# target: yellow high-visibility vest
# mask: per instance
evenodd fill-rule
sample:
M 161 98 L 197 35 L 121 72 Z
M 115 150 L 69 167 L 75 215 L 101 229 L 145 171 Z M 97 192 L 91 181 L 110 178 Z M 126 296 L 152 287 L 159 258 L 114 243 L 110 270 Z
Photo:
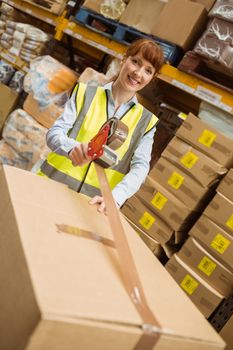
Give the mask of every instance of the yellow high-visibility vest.
M 107 109 L 107 97 L 105 89 L 101 87 L 94 87 L 79 83 L 72 92 L 76 94 L 76 101 L 77 119 L 69 133 L 69 137 L 73 138 L 80 143 L 88 143 L 98 132 L 104 123 L 108 120 Z M 135 104 L 121 117 L 121 121 L 127 125 L 129 130 L 125 143 L 115 151 L 117 153 L 119 161 L 117 165 L 111 168 L 105 169 L 111 190 L 118 184 L 129 171 L 131 159 L 142 137 L 156 125 L 158 118 L 139 104 Z M 75 190 L 86 194 L 92 197 L 99 194 L 99 184 L 93 162 L 80 166 L 73 166 L 70 159 L 62 155 L 51 152 L 48 156 L 46 160 L 42 165 L 38 175 L 45 176 L 66 184 L 71 188 Z

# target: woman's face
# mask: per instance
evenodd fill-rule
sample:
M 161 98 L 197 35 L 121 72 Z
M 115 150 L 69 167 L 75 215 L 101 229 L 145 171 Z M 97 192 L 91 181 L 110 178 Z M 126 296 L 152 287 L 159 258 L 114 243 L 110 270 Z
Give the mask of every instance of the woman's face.
M 143 58 L 140 52 L 134 56 L 130 56 L 126 58 L 123 62 L 123 64 L 118 78 L 121 84 L 124 89 L 132 92 L 136 92 L 140 90 L 146 86 L 152 79 L 155 73 L 155 69 L 151 63 Z

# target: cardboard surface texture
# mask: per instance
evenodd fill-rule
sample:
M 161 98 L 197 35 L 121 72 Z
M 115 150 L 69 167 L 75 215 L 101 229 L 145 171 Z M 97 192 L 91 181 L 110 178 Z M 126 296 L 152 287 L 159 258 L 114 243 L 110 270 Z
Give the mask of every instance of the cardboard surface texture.
M 221 181 L 217 189 L 217 192 L 221 194 L 227 198 L 232 202 L 233 202 L 233 169 L 230 169 L 228 172 Z
M 177 254 L 179 258 L 183 261 L 189 266 L 202 278 L 206 281 L 214 288 L 225 297 L 229 297 L 233 291 L 233 273 L 226 268 L 221 262 L 216 259 L 199 243 L 194 239 L 191 236 L 185 243 Z
M 140 31 L 144 32 L 148 34 L 151 34 L 154 24 L 159 17 L 163 9 L 166 5 L 164 1 L 158 0 L 144 0 L 143 7 L 141 0 L 131 0 L 120 18 L 120 22 L 135 28 Z
M 218 225 L 220 226 L 233 237 L 233 202 L 232 202 L 222 195 L 220 194 L 222 193 L 217 193 L 215 196 L 206 208 L 204 212 L 204 214 L 208 217 Z
M 165 188 L 149 176 L 148 175 L 145 182 L 137 193 L 137 197 L 153 212 L 161 217 L 168 225 L 176 230 L 184 230 L 187 226 L 193 212 L 189 209 L 184 204 Z
M 173 229 L 166 224 L 158 215 L 154 213 L 143 204 L 140 199 L 133 195 L 126 203 L 120 211 L 130 220 L 141 229 L 154 239 L 161 244 L 165 243 L 171 239 L 173 235 Z
M 196 149 L 192 146 L 178 138 L 179 137 L 174 137 L 167 146 L 162 155 L 166 159 L 173 163 L 180 168 L 204 187 L 210 187 L 216 183 L 220 177 L 226 173 L 227 169 L 222 166 Z
M 208 251 L 228 268 L 233 272 L 233 237 L 230 235 L 206 216 L 203 214 L 195 224 L 189 233 L 189 235 L 193 237 L 203 244 L 205 249 Z
M 0 128 L 1 130 L 7 118 L 10 113 L 14 108 L 16 105 L 17 101 L 19 97 L 19 94 L 12 90 L 7 86 L 1 83 L 0 84 Z
M 0 280 L 5 282 L 0 287 L 0 349 L 9 350 L 68 350 L 81 349 L 112 350 L 116 349 L 129 350 L 134 349 L 142 334 L 140 326 L 142 321 L 125 289 L 115 248 L 105 245 L 99 241 L 86 238 L 79 234 L 81 230 L 73 231 L 69 234 L 57 231 L 57 224 L 66 224 L 111 239 L 112 237 L 107 217 L 97 212 L 95 207 L 88 204 L 88 198 L 73 191 L 59 183 L 13 167 L 3 166 L 0 172 L 0 186 L 1 190 L 0 207 Z M 173 349 L 186 350 L 217 350 L 224 349 L 224 342 L 175 283 L 164 268 L 122 217 L 127 238 L 144 290 L 149 306 L 161 325 L 161 335 L 154 349 L 159 350 Z
M 185 0 L 171 0 L 167 2 L 158 19 L 154 24 L 151 33 L 158 37 L 173 43 L 181 47 L 186 51 L 192 48 L 194 44 L 203 31 L 207 22 L 207 12 L 204 5 Z
M 183 140 L 188 143 L 192 145 L 199 150 L 220 164 L 224 167 L 229 168 L 233 166 L 233 140 L 220 133 L 214 128 L 201 120 L 190 113 L 179 129 L 177 130 L 176 135 Z
M 149 176 L 169 191 L 187 206 L 191 210 L 195 210 L 200 211 L 203 207 L 204 203 L 208 200 L 210 193 L 209 189 L 202 186 L 182 170 L 162 157 L 161 157 L 155 165 L 150 171 Z
M 171 258 L 166 265 L 166 268 L 173 277 L 181 287 L 182 289 L 190 298 L 202 313 L 206 317 L 208 318 L 220 303 L 223 299 L 222 295 L 209 285 L 189 267 L 175 254 Z

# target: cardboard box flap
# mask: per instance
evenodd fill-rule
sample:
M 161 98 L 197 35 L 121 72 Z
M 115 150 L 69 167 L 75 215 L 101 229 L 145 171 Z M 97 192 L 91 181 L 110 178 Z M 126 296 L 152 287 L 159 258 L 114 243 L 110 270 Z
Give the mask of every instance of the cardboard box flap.
M 24 281 L 32 284 L 39 308 L 43 319 L 68 320 L 72 322 L 76 320 L 85 319 L 108 322 L 125 325 L 129 324 L 137 326 L 142 323 L 138 314 L 125 290 L 115 248 L 108 247 L 99 242 L 72 234 L 58 233 L 56 225 L 61 224 L 69 225 L 87 230 L 111 239 L 111 233 L 107 217 L 97 212 L 95 207 L 90 206 L 86 197 L 69 190 L 66 186 L 19 169 L 3 165 L 0 172 L 0 185 L 4 190 L 4 195 L 1 199 L 0 205 L 3 210 L 5 203 L 11 203 L 14 212 L 12 216 L 12 229 L 7 232 L 7 224 L 4 228 L 5 236 L 10 235 L 20 236 L 22 246 L 30 276 L 30 281 Z M 210 348 L 223 348 L 224 343 L 200 313 L 179 288 L 160 263 L 143 243 L 128 223 L 122 218 L 127 237 L 139 274 L 149 306 L 161 325 L 163 334 L 199 341 L 203 344 L 208 343 Z M 190 326 L 190 315 L 192 315 L 192 326 Z M 3 213 L 0 219 L 4 218 Z

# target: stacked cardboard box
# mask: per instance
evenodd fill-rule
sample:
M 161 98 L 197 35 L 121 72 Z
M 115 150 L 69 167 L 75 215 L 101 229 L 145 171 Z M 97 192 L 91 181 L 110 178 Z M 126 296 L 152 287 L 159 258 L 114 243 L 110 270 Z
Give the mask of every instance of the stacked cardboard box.
M 67 186 L 16 168 L 5 166 L 0 171 L 0 242 L 0 275 L 2 283 L 0 290 L 0 349 L 9 350 L 36 350 L 81 349 L 112 350 L 116 349 L 129 350 L 137 348 L 156 350 L 184 349 L 221 350 L 225 345 L 222 339 L 189 300 L 160 263 L 145 246 L 127 222 L 122 219 L 127 239 L 144 291 L 147 302 L 158 323 L 157 327 L 150 328 L 148 324 L 144 324 L 125 288 L 117 252 L 113 245 L 105 245 L 103 240 L 92 239 L 100 236 L 108 241 L 113 239 L 110 226 L 107 217 L 97 212 L 95 207 L 88 204 L 88 198 L 71 190 Z M 151 328 L 158 337 L 156 342 L 148 334 Z M 143 328 L 147 333 L 143 337 Z
M 136 225 L 148 235 L 155 239 L 162 245 L 169 243 L 173 248 L 171 253 L 179 249 L 181 244 L 187 237 L 187 233 L 215 194 L 214 190 L 222 176 L 227 172 L 227 168 L 233 163 L 233 141 L 220 133 L 191 114 L 187 118 L 176 132 L 176 136 L 171 140 L 163 152 L 161 157 L 151 170 L 145 182 L 135 196 L 127 201 L 122 210 L 125 215 Z M 161 227 L 163 223 L 163 230 L 159 231 L 157 226 Z
M 189 232 L 190 237 L 182 247 L 180 251 L 170 259 L 166 265 L 167 269 L 205 316 L 208 317 L 212 314 L 223 299 L 229 297 L 233 292 L 233 196 L 233 169 L 230 169 L 220 182 L 216 190 L 217 192 Z M 224 166 L 228 167 L 232 167 L 232 156 L 233 148 L 231 139 L 224 138 L 221 134 L 218 135 L 214 129 L 209 127 L 204 129 L 205 137 L 199 136 L 198 139 L 202 141 L 198 144 L 199 149 L 203 149 L 205 153 L 213 158 Z M 184 135 L 188 138 L 188 128 L 191 134 L 189 141 L 194 144 L 195 133 L 197 137 L 197 130 L 190 125 L 189 120 L 187 120 L 186 131 L 185 135 L 180 129 L 177 134 Z M 203 148 L 206 142 L 206 148 Z M 202 289 L 205 285 L 205 291 Z

